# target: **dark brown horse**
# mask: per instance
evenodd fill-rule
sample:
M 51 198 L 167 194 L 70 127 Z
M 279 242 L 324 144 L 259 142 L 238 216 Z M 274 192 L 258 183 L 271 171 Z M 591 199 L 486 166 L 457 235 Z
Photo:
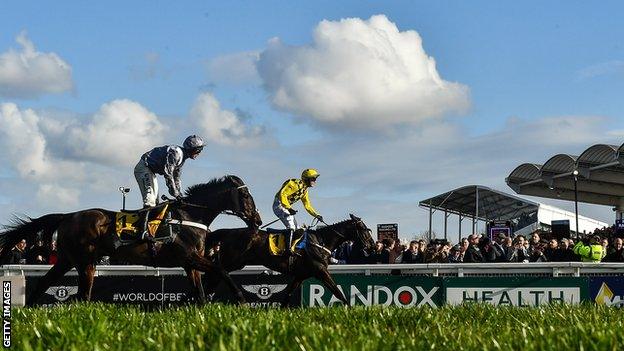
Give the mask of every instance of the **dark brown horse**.
M 286 289 L 286 297 L 282 305 L 286 305 L 293 291 L 298 288 L 305 279 L 312 277 L 319 279 L 338 298 L 347 306 L 349 302 L 338 288 L 328 271 L 328 265 L 332 251 L 347 240 L 353 241 L 355 245 L 366 250 L 371 250 L 375 246 L 370 231 L 360 218 L 350 215 L 350 219 L 331 225 L 314 230 L 309 229 L 307 233 L 307 244 L 304 250 L 299 251 L 300 256 L 274 256 L 269 253 L 269 237 L 267 231 L 244 228 L 216 230 L 207 236 L 207 246 L 220 242 L 220 248 L 218 260 L 224 269 L 229 272 L 240 269 L 247 265 L 262 265 L 273 270 L 289 275 L 294 278 L 288 285 Z M 218 282 L 219 277 L 212 273 L 210 283 Z M 207 287 L 210 291 L 214 291 L 216 284 Z
M 179 233 L 171 243 L 155 243 L 152 250 L 146 242 L 141 241 L 116 248 L 115 212 L 102 209 L 90 209 L 66 214 L 51 214 L 35 219 L 18 220 L 0 235 L 0 244 L 3 258 L 19 240 L 24 238 L 31 243 L 40 230 L 47 245 L 51 242 L 53 232 L 57 230 L 58 234 L 57 241 L 58 261 L 39 282 L 33 292 L 27 299 L 27 304 L 32 304 L 48 287 L 73 268 L 77 269 L 79 280 L 78 299 L 89 300 L 91 295 L 96 263 L 103 255 L 133 264 L 161 267 L 184 267 L 193 287 L 195 296 L 199 302 L 204 302 L 205 298 L 199 271 L 213 273 L 226 281 L 237 295 L 240 301 L 244 301 L 242 294 L 229 275 L 204 257 L 206 230 L 188 225 L 179 225 Z M 247 188 L 240 178 L 230 175 L 203 184 L 195 185 L 186 190 L 183 202 L 170 202 L 171 218 L 203 224 L 208 227 L 220 213 L 228 211 L 243 219 L 253 232 L 261 222 L 252 197 Z

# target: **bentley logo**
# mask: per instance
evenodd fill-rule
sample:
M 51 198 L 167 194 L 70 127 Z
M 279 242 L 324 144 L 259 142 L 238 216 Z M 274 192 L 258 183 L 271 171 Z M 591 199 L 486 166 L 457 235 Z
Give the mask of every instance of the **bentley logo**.
M 259 298 L 263 300 L 269 299 L 273 294 L 278 293 L 282 291 L 286 288 L 287 284 L 278 284 L 272 285 L 262 284 L 260 285 L 242 285 L 243 289 L 248 292 L 255 294 Z
M 54 296 L 57 301 L 61 301 L 62 302 L 66 300 L 73 295 L 77 294 L 78 287 L 76 286 L 52 286 L 46 290 L 46 294 L 48 294 Z

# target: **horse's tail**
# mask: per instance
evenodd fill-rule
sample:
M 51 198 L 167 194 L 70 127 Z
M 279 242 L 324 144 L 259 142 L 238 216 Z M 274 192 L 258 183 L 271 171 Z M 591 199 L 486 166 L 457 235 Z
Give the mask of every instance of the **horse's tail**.
M 0 263 L 6 262 L 14 246 L 24 238 L 29 244 L 35 241 L 38 233 L 42 231 L 42 238 L 47 245 L 51 243 L 53 234 L 61 223 L 69 214 L 56 213 L 50 214 L 34 219 L 26 216 L 22 218 L 16 216 L 12 219 L 12 223 L 3 227 L 4 231 L 0 232 Z

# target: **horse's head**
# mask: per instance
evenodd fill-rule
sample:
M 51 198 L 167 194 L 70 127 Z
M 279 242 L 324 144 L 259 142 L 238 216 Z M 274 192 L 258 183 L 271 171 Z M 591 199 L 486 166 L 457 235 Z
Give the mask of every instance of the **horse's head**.
M 346 221 L 349 225 L 344 232 L 345 237 L 349 240 L 351 240 L 355 243 L 359 243 L 365 251 L 369 251 L 375 246 L 375 242 L 373 239 L 371 234 L 372 232 L 360 218 L 350 214 L 350 220 Z
M 251 228 L 258 228 L 262 223 L 261 217 L 256 207 L 254 200 L 249 191 L 248 187 L 239 177 L 230 175 L 229 178 L 233 183 L 231 199 L 232 211 L 244 221 Z
M 255 203 L 247 187 L 239 177 L 231 175 L 227 176 L 213 180 L 207 183 L 192 186 L 186 192 L 188 202 L 202 205 L 218 211 L 230 211 L 235 215 L 242 219 L 250 228 L 258 228 L 262 223 L 260 216 L 256 208 Z

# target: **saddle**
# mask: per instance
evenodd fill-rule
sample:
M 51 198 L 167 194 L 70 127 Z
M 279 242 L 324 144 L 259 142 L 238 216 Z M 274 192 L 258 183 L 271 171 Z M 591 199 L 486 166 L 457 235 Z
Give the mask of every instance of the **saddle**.
M 115 213 L 115 226 L 117 236 L 121 245 L 125 245 L 141 241 L 142 233 L 147 229 L 148 233 L 153 237 L 155 241 L 168 242 L 173 241 L 178 233 L 174 233 L 172 225 L 168 223 L 171 219 L 171 211 L 168 211 L 169 203 L 149 209 L 125 210 Z M 149 216 L 147 223 L 147 228 L 144 228 L 145 219 L 145 215 Z
M 286 236 L 290 234 L 290 230 L 286 229 L 275 229 L 267 228 L 268 240 L 269 245 L 268 246 L 269 253 L 273 256 L 283 256 L 286 252 Z M 304 249 L 304 235 L 305 231 L 303 229 L 299 229 L 294 232 L 292 241 L 291 245 L 293 251 L 300 249 Z

